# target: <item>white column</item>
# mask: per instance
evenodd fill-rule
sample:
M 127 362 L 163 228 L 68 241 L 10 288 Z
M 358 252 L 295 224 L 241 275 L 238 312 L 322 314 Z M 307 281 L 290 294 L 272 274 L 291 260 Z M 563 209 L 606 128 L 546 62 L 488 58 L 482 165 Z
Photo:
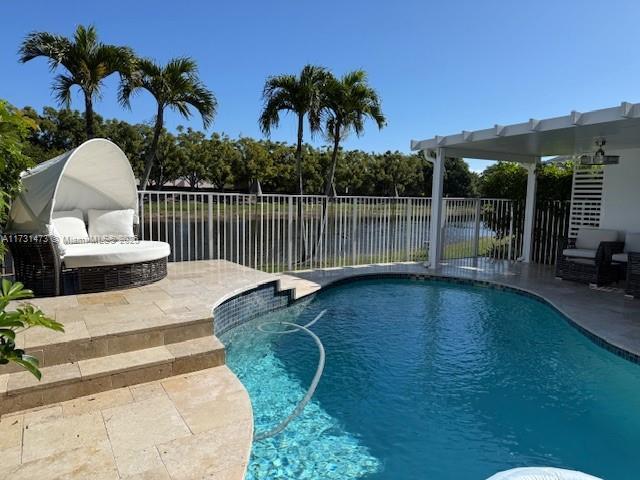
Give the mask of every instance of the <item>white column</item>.
M 445 156 L 443 148 L 437 150 L 436 158 L 432 160 L 433 168 L 431 203 L 431 209 L 429 245 L 429 268 L 433 269 L 437 268 L 442 256 L 442 218 L 443 196 L 444 162 Z
M 536 169 L 538 161 L 534 163 L 525 165 L 527 172 L 527 186 L 524 221 L 523 244 L 522 256 L 521 258 L 524 263 L 528 263 L 531 261 L 533 233 L 537 183 L 536 176 Z

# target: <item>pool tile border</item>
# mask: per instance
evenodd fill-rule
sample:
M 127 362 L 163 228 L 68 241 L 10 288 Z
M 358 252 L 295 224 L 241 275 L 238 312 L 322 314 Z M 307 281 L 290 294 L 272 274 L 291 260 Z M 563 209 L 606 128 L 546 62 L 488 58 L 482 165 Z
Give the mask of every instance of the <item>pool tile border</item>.
M 281 290 L 278 289 L 278 281 L 276 280 L 258 286 L 240 293 L 224 300 L 213 309 L 214 334 L 219 337 L 233 328 L 241 325 L 262 314 L 271 312 L 288 306 L 293 303 L 293 289 Z

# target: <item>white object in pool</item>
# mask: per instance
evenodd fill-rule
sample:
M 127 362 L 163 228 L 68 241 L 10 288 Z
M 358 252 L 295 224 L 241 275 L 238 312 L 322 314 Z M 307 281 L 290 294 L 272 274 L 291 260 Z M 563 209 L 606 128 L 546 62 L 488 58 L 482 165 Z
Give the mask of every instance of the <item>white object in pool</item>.
M 497 473 L 486 480 L 603 480 L 599 478 L 577 471 L 561 469 L 549 467 L 527 467 L 523 468 L 517 468 Z

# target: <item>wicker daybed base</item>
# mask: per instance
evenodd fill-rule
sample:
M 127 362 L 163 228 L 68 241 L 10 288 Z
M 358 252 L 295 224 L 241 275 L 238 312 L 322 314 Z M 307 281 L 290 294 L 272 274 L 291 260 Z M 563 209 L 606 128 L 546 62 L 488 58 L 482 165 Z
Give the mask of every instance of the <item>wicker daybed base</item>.
M 159 259 L 131 264 L 68 269 L 62 268 L 63 294 L 101 292 L 146 285 L 162 279 L 167 276 L 167 257 Z
M 20 281 L 37 296 L 51 296 L 98 292 L 143 286 L 160 280 L 167 276 L 167 257 L 154 260 L 128 264 L 92 267 L 66 268 L 60 261 L 54 246 L 51 242 L 45 241 L 31 242 L 9 242 L 9 247 L 13 258 L 15 275 L 16 280 Z
M 565 242 L 562 238 L 560 242 L 556 264 L 556 277 L 566 280 L 589 284 L 595 284 L 599 286 L 610 284 L 619 281 L 622 277 L 622 269 L 621 265 L 611 262 L 611 255 L 622 252 L 624 242 L 601 242 L 597 251 L 595 260 L 591 261 L 584 259 L 577 259 L 563 255 L 563 250 L 569 248 L 575 248 L 575 239 L 569 239 Z

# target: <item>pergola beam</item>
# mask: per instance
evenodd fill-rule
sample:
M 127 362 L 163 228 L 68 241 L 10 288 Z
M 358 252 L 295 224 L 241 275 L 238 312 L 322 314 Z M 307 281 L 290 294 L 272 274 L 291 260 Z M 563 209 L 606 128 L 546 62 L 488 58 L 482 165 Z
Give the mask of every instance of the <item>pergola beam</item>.
M 471 131 L 463 131 L 457 134 L 436 137 L 420 141 L 412 140 L 411 145 L 412 150 L 434 150 L 440 147 L 467 149 L 471 150 L 469 158 L 487 158 L 489 151 L 500 151 L 504 157 L 511 157 L 513 161 L 521 161 L 514 158 L 516 155 L 539 156 L 562 154 L 568 153 L 563 151 L 545 152 L 556 146 L 558 135 L 565 138 L 566 142 L 571 142 L 578 131 L 586 126 L 595 131 L 609 128 L 613 132 L 619 131 L 619 122 L 634 121 L 634 125 L 640 117 L 640 104 L 634 104 L 627 102 L 621 102 L 619 106 L 587 112 L 572 111 L 567 115 L 539 120 L 531 119 L 526 122 L 507 125 L 495 124 L 493 128 Z M 549 143 L 545 149 L 543 139 L 550 138 Z M 472 151 L 478 152 L 483 151 L 483 154 L 477 153 L 473 156 Z M 513 138 L 521 136 L 520 140 Z M 530 162 L 526 158 L 525 163 Z
M 470 158 L 497 161 L 510 161 L 528 164 L 529 163 L 535 163 L 539 157 L 531 155 L 513 154 L 512 153 L 506 154 L 502 152 L 488 152 L 488 151 L 451 147 L 440 147 L 444 152 L 446 157 L 459 158 Z M 434 148 L 432 151 L 437 151 Z

